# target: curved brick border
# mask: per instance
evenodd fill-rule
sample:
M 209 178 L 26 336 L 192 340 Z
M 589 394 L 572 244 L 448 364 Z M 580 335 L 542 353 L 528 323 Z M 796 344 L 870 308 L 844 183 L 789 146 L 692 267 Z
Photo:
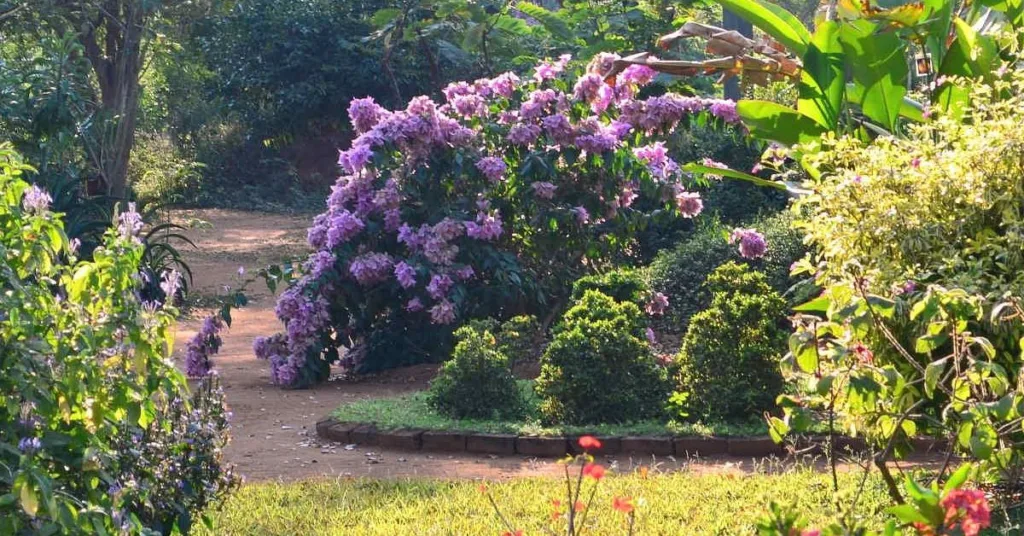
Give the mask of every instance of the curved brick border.
M 416 429 L 378 430 L 374 424 L 341 422 L 330 417 L 316 423 L 316 431 L 320 438 L 341 443 L 353 443 L 405 450 L 418 450 L 438 452 L 464 452 L 499 455 L 517 455 L 555 458 L 578 453 L 577 436 L 518 436 L 510 434 L 498 434 L 420 430 Z M 597 436 L 603 443 L 602 449 L 592 453 L 612 455 L 622 454 L 668 456 L 673 455 L 678 457 L 720 455 L 743 457 L 786 456 L 787 448 L 776 444 L 768 437 L 705 437 L 631 436 L 613 437 Z M 837 436 L 837 449 L 844 452 L 862 452 L 866 450 L 863 440 Z M 942 450 L 943 444 L 917 438 L 914 442 L 915 450 L 922 452 Z M 812 453 L 820 453 L 810 441 L 795 445 L 797 450 Z

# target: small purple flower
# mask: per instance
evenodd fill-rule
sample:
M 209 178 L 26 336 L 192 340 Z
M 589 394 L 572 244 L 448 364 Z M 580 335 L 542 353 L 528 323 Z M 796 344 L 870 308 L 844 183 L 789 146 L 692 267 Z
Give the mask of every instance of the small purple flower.
M 430 309 L 431 319 L 432 323 L 441 325 L 450 324 L 456 320 L 455 308 L 453 303 L 448 300 L 443 300 Z
M 735 101 L 714 99 L 707 108 L 711 115 L 729 124 L 738 124 L 740 120 L 737 110 Z
M 756 259 L 764 256 L 767 249 L 767 245 L 764 236 L 754 229 L 750 229 L 736 228 L 729 237 L 729 244 L 738 243 L 738 248 L 741 256 L 748 259 Z
M 657 344 L 657 338 L 655 333 L 653 329 L 648 327 L 645 331 L 645 335 L 647 340 L 649 344 L 653 345 Z
M 370 131 L 373 127 L 377 125 L 381 118 L 388 113 L 388 112 L 374 102 L 372 96 L 360 99 L 353 99 L 350 103 L 348 109 L 348 115 L 357 133 L 361 134 Z
M 519 124 L 513 126 L 509 131 L 507 138 L 511 144 L 524 146 L 529 145 L 536 141 L 542 131 L 539 126 L 531 124 Z
M 531 185 L 537 197 L 550 200 L 554 197 L 557 187 L 553 184 L 549 182 L 533 182 Z
M 456 112 L 465 118 L 479 117 L 485 115 L 487 111 L 487 104 L 483 97 L 475 95 L 466 95 L 456 96 L 452 101 L 452 106 Z
M 406 305 L 406 310 L 410 312 L 419 312 L 424 310 L 424 306 L 420 298 L 416 297 L 409 300 Z
M 571 211 L 578 224 L 582 226 L 588 223 L 590 219 L 589 213 L 585 207 L 581 206 L 578 206 L 571 209 Z
M 353 259 L 349 267 L 349 272 L 356 280 L 361 285 L 366 286 L 380 282 L 386 279 L 392 270 L 393 266 L 393 261 L 389 255 L 385 253 L 370 252 L 359 256 Z
M 346 151 L 339 152 L 339 159 L 338 163 L 348 174 L 356 174 L 363 170 L 373 157 L 373 151 L 368 147 L 364 145 L 356 145 Z
M 618 80 L 619 84 L 632 84 L 638 86 L 644 86 L 650 83 L 656 77 L 656 71 L 645 65 L 638 65 L 634 64 L 629 66 L 619 75 Z
M 212 315 L 206 318 L 197 334 L 187 343 L 186 348 L 185 363 L 186 375 L 191 378 L 201 378 L 210 374 L 213 365 L 211 357 L 219 352 L 222 342 L 220 331 L 223 325 L 219 317 Z
M 326 245 L 332 249 L 341 244 L 347 242 L 357 235 L 364 229 L 365 225 L 359 217 L 347 210 L 343 210 L 330 217 L 329 225 L 326 238 Z
M 503 159 L 493 156 L 489 156 L 483 158 L 476 162 L 476 167 L 486 178 L 492 182 L 497 182 L 501 181 L 504 175 L 507 170 L 507 166 Z
M 489 241 L 499 239 L 503 232 L 502 221 L 499 213 L 488 214 L 484 212 L 480 212 L 477 216 L 477 222 L 471 222 L 468 221 L 464 223 L 466 230 L 467 236 L 474 239 Z
M 455 275 L 459 280 L 464 281 L 471 279 L 475 276 L 475 271 L 472 266 L 468 265 L 461 267 L 455 271 Z
M 416 285 L 416 270 L 404 261 L 395 265 L 394 272 L 396 278 L 402 288 L 407 289 Z
M 141 216 L 136 210 L 136 204 L 132 202 L 128 204 L 128 209 L 120 214 L 118 220 L 118 230 L 122 237 L 127 238 L 135 238 L 141 230 L 144 224 Z
M 40 439 L 36 437 L 26 437 L 19 440 L 18 448 L 23 454 L 30 455 L 35 453 L 42 449 L 42 445 Z
M 27 212 L 39 215 L 45 213 L 49 208 L 52 202 L 52 198 L 47 192 L 35 185 L 31 185 L 25 192 L 22 201 L 22 208 Z
M 182 280 L 182 276 L 177 270 L 170 270 L 162 273 L 160 287 L 164 294 L 168 302 L 173 302 L 174 299 L 181 287 Z
M 563 72 L 571 57 L 570 55 L 567 54 L 560 56 L 559 60 L 552 62 L 545 61 L 541 63 L 535 68 L 534 79 L 539 83 L 556 77 Z
M 676 204 L 681 215 L 686 218 L 693 218 L 700 214 L 703 209 L 703 203 L 699 193 L 695 192 L 679 191 L 676 196 Z
M 496 77 L 490 81 L 490 88 L 493 93 L 505 98 L 510 98 L 521 81 L 518 76 L 511 72 L 506 72 Z
M 428 294 L 435 300 L 440 300 L 444 298 L 454 284 L 454 281 L 446 274 L 435 274 L 432 277 L 427 287 Z
M 599 91 L 605 84 L 600 75 L 593 73 L 589 73 L 580 77 L 574 86 L 573 92 L 573 96 L 576 100 L 589 103 L 595 100 L 598 96 Z
M 647 313 L 655 316 L 662 315 L 669 305 L 669 300 L 662 292 L 655 292 L 648 301 L 645 307 Z

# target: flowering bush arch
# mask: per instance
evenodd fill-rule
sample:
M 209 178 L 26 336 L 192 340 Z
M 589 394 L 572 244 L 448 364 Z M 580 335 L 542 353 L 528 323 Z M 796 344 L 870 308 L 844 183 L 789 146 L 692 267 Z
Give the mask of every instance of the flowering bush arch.
M 425 97 L 415 97 L 404 110 L 387 111 L 368 98 L 353 101 L 348 111 L 358 136 L 338 161 L 344 172 L 309 231 L 309 243 L 316 250 L 305 263 L 303 275 L 279 299 L 276 311 L 286 331 L 255 342 L 256 356 L 270 360 L 273 382 L 284 385 L 304 385 L 323 379 L 346 346 L 345 365 L 363 370 L 443 356 L 453 329 L 467 318 L 516 314 L 564 299 L 571 281 L 624 247 L 650 214 L 635 209 L 634 202 L 641 196 L 657 201 L 658 210 L 693 218 L 703 209 L 702 199 L 692 188 L 694 180 L 669 155 L 672 131 L 681 123 L 695 120 L 726 125 L 738 122 L 733 102 L 667 94 L 644 98 L 637 96 L 655 73 L 639 65 L 606 82 L 595 72 L 607 72 L 615 56 L 601 55 L 592 64 L 594 70 L 575 78 L 567 71 L 568 57 L 540 64 L 530 80 L 510 74 L 447 86 L 443 105 Z

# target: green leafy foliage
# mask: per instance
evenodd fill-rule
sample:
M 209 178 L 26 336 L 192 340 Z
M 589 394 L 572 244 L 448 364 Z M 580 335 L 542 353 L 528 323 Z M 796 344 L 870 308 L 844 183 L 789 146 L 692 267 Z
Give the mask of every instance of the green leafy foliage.
M 108 230 L 90 262 L 76 259 L 59 216 L 49 211 L 43 197 L 20 178 L 27 170 L 9 146 L 1 146 L 0 161 L 0 285 L 7 290 L 0 295 L 0 390 L 5 400 L 0 413 L 0 533 L 109 534 L 124 529 L 134 533 L 151 530 L 187 532 L 192 520 L 231 489 L 236 481 L 219 454 L 227 438 L 222 398 L 206 392 L 190 402 L 186 382 L 168 358 L 174 338 L 173 323 L 176 312 L 170 304 L 143 304 L 138 295 L 142 245 L 131 226 Z M 153 441 L 144 446 L 135 442 L 142 436 Z
M 486 419 L 512 419 L 523 416 L 525 404 L 512 373 L 508 356 L 503 353 L 495 336 L 488 330 L 473 326 L 465 326 L 455 331 L 457 342 L 450 360 L 445 363 L 431 383 L 428 393 L 428 404 L 439 413 L 455 418 Z
M 542 399 L 541 414 L 549 422 L 573 424 L 600 423 L 617 423 L 645 420 L 662 414 L 669 392 L 666 371 L 659 366 L 645 338 L 643 317 L 639 308 L 631 302 L 617 302 L 612 298 L 597 291 L 587 291 L 565 314 L 555 330 L 555 335 L 541 360 L 542 369 L 535 388 Z
M 602 274 L 598 274 L 582 277 L 573 284 L 571 298 L 575 302 L 581 300 L 588 291 L 596 291 L 606 295 L 619 302 L 631 302 L 641 308 L 646 301 L 650 290 L 642 273 L 638 270 L 626 268 L 620 268 Z
M 794 283 L 789 274 L 791 264 L 804 256 L 805 252 L 800 233 L 790 228 L 792 217 L 786 212 L 755 219 L 750 225 L 764 234 L 768 245 L 766 256 L 760 259 L 741 259 L 732 245 L 728 244 L 725 236 L 728 230 L 720 224 L 712 223 L 702 228 L 690 239 L 678 244 L 675 248 L 661 252 L 648 269 L 652 289 L 669 297 L 669 307 L 666 313 L 666 327 L 685 332 L 692 316 L 711 305 L 712 295 L 705 282 L 708 277 L 717 267 L 730 260 L 741 262 L 764 274 L 770 287 L 779 294 L 785 294 Z
M 785 350 L 786 336 L 785 325 L 786 309 L 784 300 L 770 287 L 764 274 L 729 261 L 709 275 L 705 284 L 712 297 L 710 307 L 692 317 L 677 358 L 679 392 L 686 394 L 683 412 L 691 418 L 713 420 L 742 420 L 772 408 L 783 383 L 778 363 Z

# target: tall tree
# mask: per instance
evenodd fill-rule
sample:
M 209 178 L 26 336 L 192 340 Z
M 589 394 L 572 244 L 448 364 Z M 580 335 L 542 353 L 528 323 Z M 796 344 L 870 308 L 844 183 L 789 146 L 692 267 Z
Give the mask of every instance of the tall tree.
M 55 32 L 61 36 L 73 31 L 81 44 L 83 52 L 92 67 L 99 92 L 97 115 L 104 123 L 102 138 L 93 157 L 98 171 L 106 184 L 108 194 L 117 198 L 126 198 L 128 193 L 128 164 L 135 140 L 135 130 L 140 98 L 140 80 L 149 51 L 147 47 L 158 34 L 154 27 L 164 17 L 173 17 L 177 8 L 195 9 L 202 3 L 188 0 L 18 0 L 8 2 L 7 11 L 14 22 L 4 28 L 34 32 Z

